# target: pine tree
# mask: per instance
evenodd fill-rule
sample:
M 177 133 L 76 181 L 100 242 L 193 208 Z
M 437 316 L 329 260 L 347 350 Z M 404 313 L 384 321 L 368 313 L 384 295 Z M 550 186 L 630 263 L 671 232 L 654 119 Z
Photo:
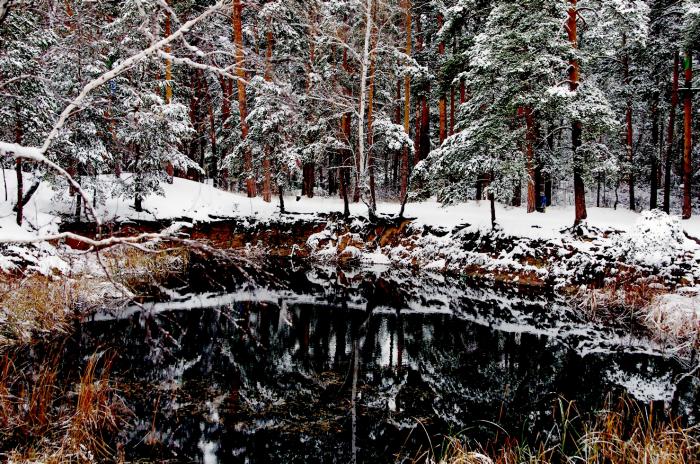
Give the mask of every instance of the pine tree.
M 470 190 L 467 186 L 475 185 L 478 179 L 485 177 L 492 178 L 490 188 L 500 200 L 508 201 L 514 197 L 516 187 L 523 179 L 528 188 L 528 211 L 533 212 L 536 206 L 535 173 L 538 121 L 556 112 L 562 100 L 555 87 L 567 70 L 566 58 L 569 48 L 561 29 L 561 19 L 566 14 L 557 1 L 531 0 L 515 4 L 508 2 L 495 2 L 481 33 L 477 35 L 469 52 L 470 69 L 464 76 L 471 98 L 463 105 L 459 126 L 464 130 L 448 139 L 429 159 L 434 175 L 445 181 L 439 190 L 439 197 L 450 202 L 466 198 Z

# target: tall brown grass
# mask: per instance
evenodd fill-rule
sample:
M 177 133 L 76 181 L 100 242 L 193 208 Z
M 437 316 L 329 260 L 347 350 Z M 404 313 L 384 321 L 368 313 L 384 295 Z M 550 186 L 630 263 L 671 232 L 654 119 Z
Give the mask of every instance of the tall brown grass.
M 624 273 L 620 273 L 614 278 L 608 279 L 603 287 L 590 286 L 579 289 L 572 297 L 572 304 L 591 320 L 607 323 L 622 320 L 643 326 L 644 311 L 656 296 L 671 292 L 660 280 L 655 278 L 642 278 L 638 276 L 630 276 Z
M 622 399 L 613 405 L 605 408 L 587 421 L 577 413 L 573 403 L 559 402 L 558 413 L 560 421 L 554 433 L 532 445 L 510 437 L 486 445 L 479 449 L 469 448 L 460 438 L 446 437 L 440 448 L 424 455 L 417 462 L 432 462 L 442 464 L 553 464 L 561 463 L 612 464 L 694 464 L 700 462 L 700 429 L 683 427 L 677 419 L 658 420 L 653 411 L 630 399 Z
M 71 313 L 76 306 L 84 284 L 76 280 L 64 278 L 58 279 L 51 277 L 36 275 L 24 278 L 18 278 L 0 274 L 0 346 L 9 344 L 22 343 L 29 343 L 36 334 L 49 334 L 58 335 L 67 333 L 70 327 Z
M 100 462 L 106 459 L 113 460 L 117 453 L 108 444 L 107 434 L 115 435 L 128 412 L 109 379 L 113 359 L 112 355 L 92 355 L 72 387 L 69 379 L 60 379 L 58 368 L 61 359 L 55 355 L 48 356 L 34 369 L 19 369 L 6 353 L 0 360 L 0 452 L 5 453 L 10 462 L 41 462 L 52 463 L 75 462 Z
M 106 269 L 113 280 L 125 286 L 131 290 L 137 291 L 145 285 L 158 285 L 172 277 L 181 274 L 187 268 L 190 258 L 190 252 L 185 248 L 168 249 L 147 251 L 131 247 L 116 247 L 104 253 Z

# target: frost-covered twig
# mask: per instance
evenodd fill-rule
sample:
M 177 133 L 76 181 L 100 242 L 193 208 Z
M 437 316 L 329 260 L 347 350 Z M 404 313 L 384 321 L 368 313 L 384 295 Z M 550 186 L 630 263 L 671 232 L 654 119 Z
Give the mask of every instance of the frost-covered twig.
M 138 245 L 150 242 L 160 242 L 178 239 L 169 232 L 165 233 L 149 233 L 128 237 L 111 237 L 103 239 L 93 239 L 70 232 L 63 232 L 61 233 L 34 237 L 21 239 L 0 239 L 0 244 L 4 243 L 21 244 L 32 244 L 46 242 L 66 240 L 72 240 L 87 245 L 96 249 L 102 249 L 119 245 Z
M 168 59 L 175 63 L 185 65 L 196 69 L 200 69 L 205 71 L 209 71 L 227 78 L 238 81 L 240 80 L 246 84 L 249 83 L 245 80 L 227 72 L 228 68 L 221 68 L 201 63 L 196 62 L 188 58 L 178 57 L 161 49 L 158 54 L 166 59 Z

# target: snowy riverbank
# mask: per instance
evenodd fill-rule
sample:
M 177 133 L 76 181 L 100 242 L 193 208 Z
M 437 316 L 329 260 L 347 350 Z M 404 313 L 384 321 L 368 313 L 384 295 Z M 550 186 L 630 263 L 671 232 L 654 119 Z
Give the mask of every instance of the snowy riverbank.
M 497 205 L 498 232 L 491 231 L 489 202 L 469 202 L 447 207 L 431 201 L 407 204 L 405 216 L 411 221 L 403 226 L 401 236 L 412 238 L 409 244 L 394 240 L 363 247 L 356 258 L 368 262 L 410 264 L 455 271 L 470 264 L 506 267 L 517 263 L 543 276 L 542 255 L 576 258 L 579 264 L 571 268 L 549 268 L 546 273 L 556 278 L 572 280 L 586 268 L 601 266 L 608 262 L 619 262 L 664 274 L 682 275 L 689 281 L 700 280 L 700 272 L 697 268 L 684 270 L 683 264 L 697 264 L 700 260 L 700 217 L 681 222 L 677 217 L 648 212 L 641 214 L 625 210 L 590 208 L 588 219 L 583 227 L 574 231 L 571 227 L 573 212 L 571 207 L 551 207 L 544 213 L 527 214 L 524 208 L 514 208 Z M 163 184 L 163 195 L 148 195 L 143 202 L 144 212 L 135 212 L 131 199 L 121 198 L 113 193 L 127 189 L 130 177 L 127 173 L 119 180 L 108 177 L 98 192 L 97 213 L 104 224 L 151 222 L 167 223 L 180 222 L 193 228 L 212 223 L 254 224 L 259 231 L 267 224 L 278 228 L 287 222 L 329 222 L 329 215 L 336 219 L 343 203 L 339 198 L 317 197 L 312 199 L 289 196 L 285 199 L 287 215 L 280 215 L 278 202 L 266 203 L 259 198 L 250 199 L 241 194 L 223 191 L 201 183 L 176 178 L 172 184 Z M 23 227 L 16 226 L 13 210 L 15 185 L 13 172 L 6 171 L 7 201 L 0 201 L 0 240 L 17 252 L 12 240 L 29 240 L 58 233 L 63 224 L 73 222 L 76 197 L 69 196 L 65 190 L 56 191 L 45 181 L 25 207 Z M 346 246 L 351 242 L 366 242 L 371 236 L 366 218 L 367 210 L 363 204 L 351 204 L 352 219 L 341 228 L 330 225 L 305 243 L 316 256 L 327 259 L 346 251 L 337 234 L 347 234 Z M 2 269 L 11 270 L 14 264 L 25 261 L 33 254 L 43 258 L 37 269 L 47 273 L 51 267 L 63 268 L 54 257 L 50 246 L 38 244 L 20 253 L 22 260 L 7 253 L 0 259 Z M 481 243 L 483 257 L 464 247 L 464 242 L 477 236 L 494 243 Z M 397 203 L 378 203 L 378 213 L 395 216 L 399 208 Z M 34 179 L 25 179 L 25 185 L 31 185 Z M 88 187 L 86 191 L 92 196 L 95 192 Z M 401 221 L 392 220 L 400 228 Z
M 278 202 L 266 203 L 260 198 L 250 199 L 241 194 L 223 191 L 201 183 L 175 178 L 172 184 L 164 184 L 162 195 L 149 195 L 143 200 L 143 212 L 134 211 L 132 200 L 115 194 L 128 189 L 130 176 L 126 173 L 120 180 L 107 176 L 100 181 L 101 191 L 91 190 L 89 178 L 84 181 L 88 195 L 98 194 L 97 213 L 104 224 L 147 223 L 163 224 L 182 223 L 187 231 L 200 230 L 212 224 L 235 225 L 239 245 L 265 248 L 263 231 L 285 235 L 290 224 L 314 224 L 314 230 L 286 240 L 297 248 L 304 247 L 309 255 L 324 261 L 351 261 L 473 273 L 477 271 L 483 278 L 528 279 L 539 285 L 603 284 L 601 279 L 612 278 L 621 266 L 634 269 L 646 277 L 655 277 L 662 284 L 692 286 L 700 281 L 700 217 L 683 222 L 676 217 L 654 212 L 637 213 L 625 210 L 589 208 L 589 217 L 584 226 L 574 231 L 571 226 L 574 211 L 569 207 L 551 207 L 544 213 L 527 214 L 524 209 L 497 205 L 498 231 L 491 230 L 489 202 L 471 202 L 445 207 L 433 200 L 406 205 L 406 222 L 395 219 L 400 205 L 381 201 L 378 206 L 379 215 L 393 216 L 379 224 L 369 224 L 364 204 L 351 204 L 352 219 L 343 222 L 338 213 L 343 208 L 340 198 L 318 197 L 312 199 L 289 196 L 285 199 L 287 214 L 280 216 Z M 0 241 L 5 243 L 6 251 L 0 258 L 0 266 L 6 271 L 26 266 L 43 273 L 69 270 L 54 246 L 43 243 L 20 247 L 12 244 L 12 240 L 29 240 L 54 234 L 73 221 L 76 198 L 67 194 L 67 188 L 57 192 L 45 181 L 25 207 L 23 227 L 16 226 L 13 210 L 15 185 L 13 172 L 6 171 L 7 201 L 0 201 Z M 26 175 L 25 186 L 35 181 Z M 257 233 L 244 234 L 249 228 Z

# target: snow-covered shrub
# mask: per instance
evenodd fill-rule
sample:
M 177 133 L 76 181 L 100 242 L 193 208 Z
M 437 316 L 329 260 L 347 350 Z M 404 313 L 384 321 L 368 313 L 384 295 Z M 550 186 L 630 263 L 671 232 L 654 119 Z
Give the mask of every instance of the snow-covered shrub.
M 677 349 L 682 350 L 693 347 L 691 345 L 697 342 L 700 326 L 700 288 L 684 289 L 678 293 L 661 295 L 653 299 L 648 308 L 648 312 L 645 319 L 648 326 L 660 337 L 672 343 Z
M 632 229 L 618 237 L 614 242 L 617 258 L 623 258 L 626 262 L 648 266 L 658 269 L 673 263 L 676 259 L 692 248 L 684 233 L 683 228 L 678 218 L 657 210 L 645 212 Z

